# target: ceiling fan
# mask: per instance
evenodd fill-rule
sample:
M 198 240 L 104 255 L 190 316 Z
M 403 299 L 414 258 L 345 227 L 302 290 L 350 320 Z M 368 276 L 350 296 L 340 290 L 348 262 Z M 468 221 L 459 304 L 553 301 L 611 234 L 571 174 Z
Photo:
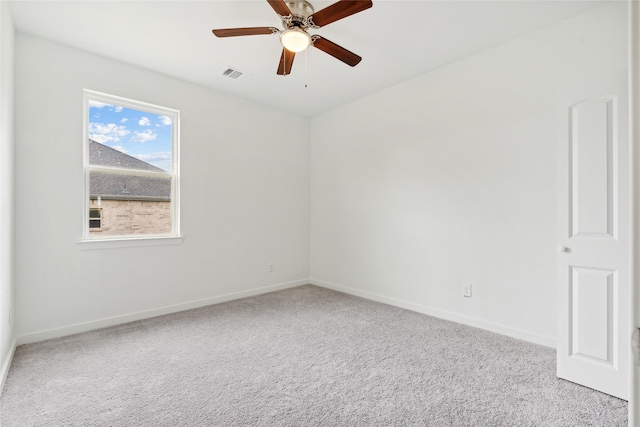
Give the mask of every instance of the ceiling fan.
M 295 54 L 304 51 L 308 46 L 313 46 L 353 67 L 359 63 L 362 58 L 354 53 L 318 35 L 311 35 L 306 31 L 310 28 L 316 29 L 372 7 L 372 0 L 341 0 L 315 13 L 313 7 L 307 0 L 266 0 L 281 19 L 284 30 L 273 27 L 256 27 L 221 29 L 211 30 L 216 37 L 227 37 L 257 35 L 279 34 L 283 49 L 277 71 L 277 75 L 286 75 L 290 74 Z

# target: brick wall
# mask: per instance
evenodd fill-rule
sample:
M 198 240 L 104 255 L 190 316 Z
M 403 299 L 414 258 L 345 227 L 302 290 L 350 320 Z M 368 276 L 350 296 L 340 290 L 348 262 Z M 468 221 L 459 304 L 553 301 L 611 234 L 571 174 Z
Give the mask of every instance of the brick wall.
M 170 202 L 160 201 L 143 201 L 101 200 L 99 206 L 97 200 L 91 200 L 90 208 L 98 208 L 102 209 L 101 228 L 90 228 L 90 234 L 95 236 L 104 235 L 129 235 L 162 234 L 171 232 L 171 206 Z

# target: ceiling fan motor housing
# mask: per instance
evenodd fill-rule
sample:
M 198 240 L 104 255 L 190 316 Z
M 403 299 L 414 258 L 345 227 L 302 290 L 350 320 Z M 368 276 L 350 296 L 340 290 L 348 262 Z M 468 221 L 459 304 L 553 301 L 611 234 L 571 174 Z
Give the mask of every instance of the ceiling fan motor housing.
M 295 27 L 305 29 L 310 26 L 307 18 L 314 13 L 314 9 L 312 5 L 305 0 L 299 0 L 295 1 L 288 1 L 286 4 L 291 12 L 291 18 L 286 17 L 282 17 L 283 25 L 284 27 L 289 29 Z

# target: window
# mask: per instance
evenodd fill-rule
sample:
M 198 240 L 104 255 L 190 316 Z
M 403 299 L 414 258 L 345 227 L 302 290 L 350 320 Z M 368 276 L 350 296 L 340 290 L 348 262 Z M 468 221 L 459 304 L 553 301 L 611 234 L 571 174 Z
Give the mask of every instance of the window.
M 116 240 L 152 237 L 179 237 L 178 133 L 179 127 L 179 111 L 87 90 L 84 94 L 85 122 L 84 137 L 85 203 L 84 228 L 83 235 L 85 240 Z
M 91 208 L 89 211 L 89 227 L 90 229 L 101 228 L 102 210 L 101 208 Z

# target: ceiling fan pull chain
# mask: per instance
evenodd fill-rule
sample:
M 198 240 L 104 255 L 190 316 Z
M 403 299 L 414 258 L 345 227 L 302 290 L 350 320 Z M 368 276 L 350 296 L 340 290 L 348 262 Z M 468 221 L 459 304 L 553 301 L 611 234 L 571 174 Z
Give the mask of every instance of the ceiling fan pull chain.
M 307 88 L 308 86 L 307 66 L 307 61 L 308 49 L 306 49 L 304 53 L 305 59 L 305 86 L 303 87 Z

